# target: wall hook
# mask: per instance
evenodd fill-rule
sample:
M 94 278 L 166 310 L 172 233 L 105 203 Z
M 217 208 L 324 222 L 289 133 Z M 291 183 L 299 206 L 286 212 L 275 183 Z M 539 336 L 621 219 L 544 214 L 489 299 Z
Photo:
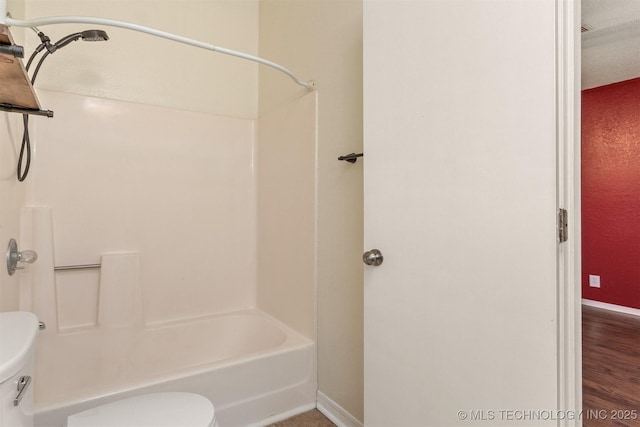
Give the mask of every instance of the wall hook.
M 356 163 L 358 157 L 363 157 L 363 153 L 353 153 L 338 157 L 338 160 L 342 161 L 346 161 L 350 163 Z

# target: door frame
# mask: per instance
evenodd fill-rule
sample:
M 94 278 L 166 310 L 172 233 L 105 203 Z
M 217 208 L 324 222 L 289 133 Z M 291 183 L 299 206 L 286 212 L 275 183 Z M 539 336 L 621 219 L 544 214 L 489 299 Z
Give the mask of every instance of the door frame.
M 582 426 L 582 354 L 581 323 L 581 254 L 580 147 L 581 41 L 580 25 L 581 21 L 581 0 L 556 0 L 557 15 L 556 46 L 557 63 L 556 67 L 557 93 L 557 167 L 558 181 L 557 200 L 558 208 L 565 208 L 568 213 L 568 240 L 558 245 L 558 408 L 566 413 L 566 418 L 559 421 L 559 426 Z

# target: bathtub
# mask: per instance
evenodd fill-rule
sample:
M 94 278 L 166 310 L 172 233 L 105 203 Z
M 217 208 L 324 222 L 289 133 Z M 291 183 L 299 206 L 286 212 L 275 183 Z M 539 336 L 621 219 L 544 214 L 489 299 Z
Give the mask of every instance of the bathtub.
M 315 407 L 316 379 L 315 343 L 260 310 L 244 310 L 226 314 L 141 327 L 100 327 L 64 333 L 46 330 L 40 334 L 36 358 L 35 387 L 35 427 L 62 427 L 68 415 L 95 406 L 137 394 L 162 391 L 184 391 L 198 393 L 210 399 L 215 407 L 217 419 L 221 427 L 262 426 Z

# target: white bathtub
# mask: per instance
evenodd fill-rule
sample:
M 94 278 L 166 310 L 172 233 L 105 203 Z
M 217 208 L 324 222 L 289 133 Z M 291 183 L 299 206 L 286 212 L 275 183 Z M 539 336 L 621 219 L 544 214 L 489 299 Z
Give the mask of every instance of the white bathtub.
M 316 379 L 315 345 L 312 341 L 258 310 L 247 310 L 220 315 L 141 328 L 98 328 L 70 333 L 57 333 L 45 330 L 40 335 L 36 360 L 36 404 L 35 427 L 61 427 L 69 414 L 128 396 L 157 391 L 187 391 L 202 394 L 214 403 L 217 419 L 221 427 L 260 426 L 315 407 Z

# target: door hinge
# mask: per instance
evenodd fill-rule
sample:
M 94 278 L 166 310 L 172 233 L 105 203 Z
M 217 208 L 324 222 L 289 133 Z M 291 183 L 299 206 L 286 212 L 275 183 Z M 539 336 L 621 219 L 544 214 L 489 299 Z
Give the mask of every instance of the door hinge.
M 566 209 L 560 208 L 558 211 L 558 241 L 561 243 L 568 241 L 568 214 Z

